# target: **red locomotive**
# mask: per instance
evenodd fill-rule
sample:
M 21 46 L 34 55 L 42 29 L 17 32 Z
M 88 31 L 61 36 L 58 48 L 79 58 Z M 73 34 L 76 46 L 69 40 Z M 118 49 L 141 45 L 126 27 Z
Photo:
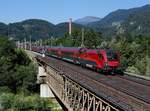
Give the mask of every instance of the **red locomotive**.
M 48 54 L 48 55 L 63 59 L 64 60 L 70 61 L 76 64 L 80 64 L 82 66 L 89 67 L 98 71 L 100 70 L 110 72 L 108 71 L 112 72 L 116 71 L 120 65 L 120 59 L 119 52 L 114 50 L 108 49 L 91 49 L 83 48 L 67 47 L 50 47 L 46 48 L 46 54 Z

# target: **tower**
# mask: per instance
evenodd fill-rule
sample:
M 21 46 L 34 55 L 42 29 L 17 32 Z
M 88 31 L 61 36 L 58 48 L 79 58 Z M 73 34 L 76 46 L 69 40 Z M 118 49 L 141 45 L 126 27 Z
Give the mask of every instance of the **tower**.
M 81 47 L 84 47 L 84 28 L 82 28 L 82 36 Z
M 72 18 L 70 18 L 69 21 L 69 34 L 71 37 L 72 29 Z

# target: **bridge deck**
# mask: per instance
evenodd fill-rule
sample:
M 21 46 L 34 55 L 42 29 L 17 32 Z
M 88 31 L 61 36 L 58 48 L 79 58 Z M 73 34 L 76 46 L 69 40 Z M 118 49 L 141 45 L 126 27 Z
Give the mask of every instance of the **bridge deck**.
M 149 85 L 141 84 L 144 82 L 133 81 L 124 77 L 116 76 L 106 76 L 90 70 L 82 68 L 76 65 L 62 61 L 61 61 L 57 59 L 48 57 L 42 58 L 43 57 L 38 57 L 39 60 L 44 62 L 46 64 L 55 67 L 55 68 L 60 70 L 61 72 L 74 81 L 78 83 L 82 86 L 89 90 L 98 96 L 111 103 L 121 108 L 122 109 L 129 111 L 131 110 L 131 111 L 135 110 L 136 111 L 149 111 L 150 107 L 150 87 Z M 146 81 L 146 84 L 150 83 L 149 81 Z

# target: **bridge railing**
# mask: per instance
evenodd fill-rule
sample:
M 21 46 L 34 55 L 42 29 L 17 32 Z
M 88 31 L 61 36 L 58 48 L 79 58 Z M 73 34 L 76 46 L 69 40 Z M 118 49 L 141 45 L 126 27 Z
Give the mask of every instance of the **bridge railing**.
M 45 71 L 47 74 L 45 79 L 45 83 L 48 84 L 48 85 L 53 92 L 56 97 L 59 98 L 59 99 L 69 111 L 119 111 L 119 110 L 99 97 L 95 95 L 91 92 L 85 88 L 80 84 L 79 84 L 71 79 L 61 72 L 61 68 L 57 69 L 56 68 L 52 66 L 46 65 L 45 70 Z

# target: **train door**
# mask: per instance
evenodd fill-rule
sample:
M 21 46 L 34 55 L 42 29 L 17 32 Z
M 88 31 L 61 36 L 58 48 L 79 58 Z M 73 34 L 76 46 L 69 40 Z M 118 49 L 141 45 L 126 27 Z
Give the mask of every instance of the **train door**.
M 99 57 L 99 65 L 102 70 L 104 66 L 104 58 L 102 54 L 100 52 Z

